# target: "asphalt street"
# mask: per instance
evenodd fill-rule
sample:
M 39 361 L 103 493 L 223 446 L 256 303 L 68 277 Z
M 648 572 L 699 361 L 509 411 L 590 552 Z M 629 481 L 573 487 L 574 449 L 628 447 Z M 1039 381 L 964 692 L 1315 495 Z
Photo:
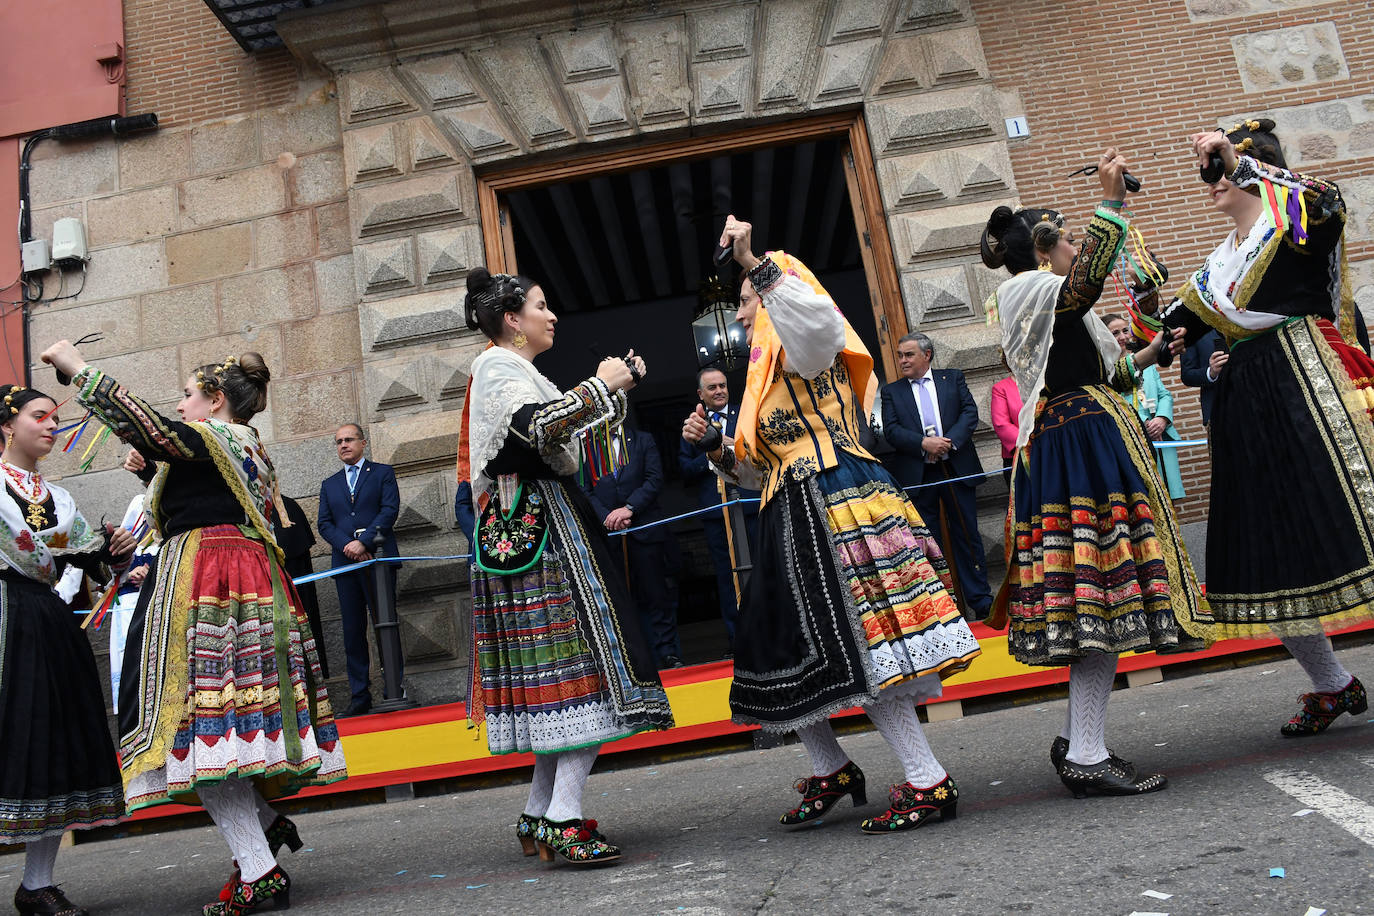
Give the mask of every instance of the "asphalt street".
M 307 849 L 282 859 L 294 882 L 291 911 L 306 914 L 551 913 L 697 914 L 1012 913 L 1047 914 L 1349 914 L 1374 912 L 1374 711 L 1341 718 L 1324 736 L 1284 740 L 1277 731 L 1308 684 L 1294 661 L 1282 660 L 1182 677 L 1114 693 L 1107 741 L 1142 770 L 1168 773 L 1169 789 L 1143 797 L 1073 799 L 1059 783 L 1046 754 L 1066 712 L 1064 699 L 1040 701 L 927 726 L 931 744 L 962 789 L 959 817 L 903 834 L 872 837 L 859 833 L 859 820 L 882 809 L 883 786 L 901 778 L 895 759 L 871 729 L 847 734 L 841 741 L 869 778 L 869 805 L 857 810 L 847 802 L 815 825 L 790 832 L 776 821 L 795 802 L 791 781 L 809 773 L 799 745 L 628 765 L 605 759 L 589 780 L 585 809 L 627 853 L 620 863 L 596 868 L 545 865 L 522 856 L 512 828 L 525 799 L 524 782 L 463 789 L 433 796 L 294 814 Z M 74 901 L 103 916 L 199 912 L 229 872 L 228 852 L 212 826 L 79 843 L 59 856 L 57 878 Z M 1341 649 L 1344 665 L 1374 685 L 1374 645 Z M 22 867 L 21 854 L 0 855 L 0 892 L 15 887 Z

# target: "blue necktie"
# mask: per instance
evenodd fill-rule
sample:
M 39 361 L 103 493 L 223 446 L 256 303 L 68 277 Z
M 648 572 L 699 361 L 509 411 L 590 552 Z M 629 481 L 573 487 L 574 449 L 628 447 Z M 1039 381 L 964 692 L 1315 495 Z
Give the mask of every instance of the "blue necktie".
M 347 481 L 351 497 L 356 493 L 356 486 L 358 474 L 358 465 L 351 465 L 347 471 Z
M 919 380 L 917 384 L 920 401 L 920 406 L 924 427 L 934 427 L 937 436 L 942 434 L 940 419 L 928 386 L 931 380 L 927 377 Z

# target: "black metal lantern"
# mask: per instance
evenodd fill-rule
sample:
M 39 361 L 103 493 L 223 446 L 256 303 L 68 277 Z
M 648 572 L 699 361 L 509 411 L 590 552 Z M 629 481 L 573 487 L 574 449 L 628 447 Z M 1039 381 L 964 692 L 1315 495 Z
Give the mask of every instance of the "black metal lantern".
M 732 371 L 744 367 L 749 359 L 745 328 L 734 317 L 738 307 L 729 287 L 715 276 L 703 280 L 700 290 L 700 306 L 692 324 L 695 348 L 699 368 L 711 367 Z

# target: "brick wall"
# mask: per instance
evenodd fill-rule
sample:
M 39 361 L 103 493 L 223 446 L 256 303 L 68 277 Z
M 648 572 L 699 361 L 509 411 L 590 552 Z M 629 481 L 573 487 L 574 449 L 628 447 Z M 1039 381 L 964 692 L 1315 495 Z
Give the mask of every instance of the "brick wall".
M 202 0 L 124 0 L 128 112 L 157 112 L 163 127 L 179 126 L 211 118 L 220 118 L 284 104 L 295 98 L 298 91 L 298 64 L 284 48 L 250 55 L 242 50 Z
M 1186 143 L 1189 133 L 1233 123 L 1234 116 L 1285 109 L 1277 127 L 1291 165 L 1343 183 L 1356 225 L 1351 227 L 1349 254 L 1358 279 L 1367 276 L 1374 245 L 1367 230 L 1371 199 L 1358 179 L 1374 174 L 1374 41 L 1369 2 L 1290 4 L 1285 12 L 1223 13 L 1248 6 L 1266 10 L 1270 4 L 1180 0 L 1146 3 L 1111 0 L 1076 4 L 972 0 L 992 78 L 999 88 L 1018 91 L 1029 121 L 1031 137 L 1011 144 L 1011 159 L 1023 204 L 1060 207 L 1081 223 L 1100 197 L 1095 179 L 1063 177 L 1093 160 L 1108 143 L 1122 148 L 1147 187 L 1130 202 L 1139 227 L 1181 280 L 1230 229 L 1230 221 L 1209 209 Z M 1205 517 L 1208 474 L 1205 448 L 1183 452 L 1184 481 L 1189 493 L 1181 508 L 1186 521 Z M 1181 387 L 1176 365 L 1163 374 L 1175 398 L 1175 423 L 1185 438 L 1199 438 L 1203 433 L 1195 390 Z

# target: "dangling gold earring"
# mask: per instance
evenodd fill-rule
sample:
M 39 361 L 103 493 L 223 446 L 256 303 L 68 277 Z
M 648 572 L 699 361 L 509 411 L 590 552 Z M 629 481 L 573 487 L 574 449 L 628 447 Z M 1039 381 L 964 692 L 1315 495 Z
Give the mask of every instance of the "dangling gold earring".
M 528 343 L 528 339 L 524 332 L 518 330 L 512 339 L 513 345 L 518 349 L 524 349 Z
M 1052 267 L 1051 263 L 1047 260 L 1039 263 L 1038 270 L 1043 271 L 1051 271 Z

